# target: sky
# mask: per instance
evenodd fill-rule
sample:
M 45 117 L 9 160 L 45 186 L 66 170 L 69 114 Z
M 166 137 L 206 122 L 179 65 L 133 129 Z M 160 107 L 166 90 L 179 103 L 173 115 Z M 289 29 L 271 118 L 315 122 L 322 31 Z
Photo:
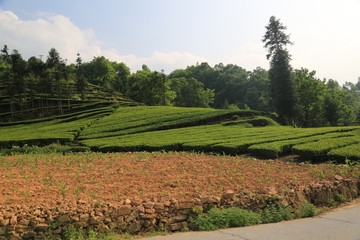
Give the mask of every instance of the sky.
M 67 59 L 68 63 L 75 62 L 76 54 L 80 53 L 84 61 L 89 61 L 97 56 L 104 56 L 113 61 L 124 62 L 134 72 L 144 64 L 148 65 L 151 70 L 158 71 L 164 70 L 166 73 L 198 63 L 207 62 L 212 66 L 218 63 L 238 65 L 250 71 L 258 67 L 269 69 L 269 63 L 266 57 L 266 51 L 261 40 L 271 16 L 279 18 L 283 25 L 287 27 L 286 33 L 290 34 L 290 39 L 295 45 L 287 47 L 292 57 L 291 65 L 296 69 L 305 68 L 316 71 L 318 78 L 334 79 L 340 83 L 349 82 L 356 83 L 360 74 L 360 0 L 150 0 L 13 0 L 0 0 L 0 43 L 1 47 L 5 44 L 11 49 L 17 49 L 25 59 L 34 56 L 42 57 L 44 61 L 51 47 L 57 48 L 63 59 Z

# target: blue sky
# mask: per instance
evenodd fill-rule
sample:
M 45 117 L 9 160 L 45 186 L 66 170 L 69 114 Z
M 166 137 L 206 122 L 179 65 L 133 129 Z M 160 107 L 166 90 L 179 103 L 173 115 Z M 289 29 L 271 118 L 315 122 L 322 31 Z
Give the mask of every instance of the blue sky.
M 332 78 L 342 83 L 346 81 L 356 82 L 360 74 L 360 4 L 360 0 L 274 0 L 270 1 L 264 0 L 104 0 L 100 1 L 88 0 L 52 0 L 0 0 L 0 45 L 7 44 L 10 49 L 18 49 L 25 58 L 35 55 L 46 55 L 51 46 L 57 48 L 62 57 L 73 63 L 78 51 L 87 62 L 95 56 L 103 55 L 111 60 L 124 61 L 134 72 L 146 63 L 153 71 L 163 69 L 167 72 L 205 61 L 212 65 L 220 62 L 236 64 L 250 70 L 259 66 L 267 69 L 269 64 L 265 57 L 266 53 L 261 40 L 270 16 L 275 15 L 287 28 L 287 32 L 291 34 L 291 39 L 295 44 L 288 49 L 293 58 L 292 63 L 294 68 L 306 68 L 317 71 L 319 78 Z

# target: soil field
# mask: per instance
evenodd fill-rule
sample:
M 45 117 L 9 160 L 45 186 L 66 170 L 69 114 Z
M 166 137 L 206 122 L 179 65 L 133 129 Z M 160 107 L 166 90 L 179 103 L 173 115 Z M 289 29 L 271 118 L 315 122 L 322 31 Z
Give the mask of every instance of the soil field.
M 334 180 L 335 175 L 346 177 L 360 177 L 360 166 L 293 163 L 276 160 L 259 160 L 247 157 L 213 156 L 202 154 L 175 152 L 166 153 L 154 152 L 141 152 L 139 153 L 84 153 L 63 155 L 59 154 L 33 155 L 0 156 L 0 204 L 9 206 L 24 205 L 46 205 L 51 206 L 63 201 L 72 203 L 77 200 L 110 203 L 115 205 L 122 204 L 124 200 L 145 200 L 153 198 L 160 200 L 168 200 L 173 199 L 182 200 L 207 195 L 221 195 L 225 190 L 246 191 L 257 193 L 280 193 L 301 185 L 305 185 L 323 180 Z

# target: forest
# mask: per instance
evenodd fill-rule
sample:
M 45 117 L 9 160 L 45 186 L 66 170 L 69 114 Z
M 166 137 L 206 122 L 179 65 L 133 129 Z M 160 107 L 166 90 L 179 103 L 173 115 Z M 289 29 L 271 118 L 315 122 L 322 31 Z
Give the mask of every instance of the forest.
M 190 66 L 184 69 L 178 69 L 166 75 L 163 71 L 153 71 L 143 64 L 142 69 L 132 73 L 125 63 L 114 62 L 102 56 L 93 58 L 90 62 L 83 62 L 80 54 L 74 55 L 75 63 L 68 63 L 55 48 L 50 49 L 45 61 L 33 56 L 26 61 L 17 50 L 9 50 L 6 44 L 1 50 L 0 63 L 0 103 L 1 111 L 10 112 L 9 121 L 19 118 L 30 118 L 30 109 L 43 109 L 53 101 L 62 109 L 62 105 L 70 107 L 70 101 L 87 100 L 86 90 L 96 87 L 112 96 L 122 96 L 142 104 L 154 106 L 203 107 L 222 109 L 247 109 L 278 113 L 268 71 L 259 67 L 250 71 L 233 64 L 225 65 L 221 63 L 211 66 L 205 62 Z M 283 123 L 299 127 L 346 126 L 360 124 L 360 77 L 356 84 L 348 82 L 341 85 L 334 79 L 320 79 L 316 77 L 316 72 L 306 69 L 293 69 L 289 72 L 292 84 L 291 89 L 293 96 L 293 116 L 290 122 L 280 118 Z M 279 102 L 281 106 L 287 104 L 286 99 Z M 62 110 L 58 110 L 57 114 L 62 114 Z M 286 87 L 282 92 L 287 92 Z

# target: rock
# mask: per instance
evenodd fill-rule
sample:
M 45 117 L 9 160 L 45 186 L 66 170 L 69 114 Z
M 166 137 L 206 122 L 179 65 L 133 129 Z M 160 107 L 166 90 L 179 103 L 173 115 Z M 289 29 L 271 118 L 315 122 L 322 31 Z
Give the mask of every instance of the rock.
M 105 218 L 104 221 L 105 224 L 108 224 L 112 222 L 111 218 Z
M 179 215 L 174 217 L 173 217 L 169 219 L 168 218 L 168 223 L 170 223 L 170 224 L 184 221 L 188 219 L 188 216 L 186 215 Z
M 8 231 L 7 238 L 5 239 L 12 240 L 21 240 L 24 238 L 21 238 L 19 234 L 18 234 L 14 231 L 10 231 L 9 233 Z
M 146 209 L 150 209 L 154 208 L 155 204 L 156 203 L 150 202 L 146 203 L 143 203 L 144 208 Z
M 213 196 L 209 198 L 208 203 L 211 203 L 209 204 L 214 203 L 220 203 L 221 199 L 222 198 L 215 196 Z
M 23 239 L 29 239 L 34 237 L 35 236 L 35 232 L 33 231 L 27 231 L 29 232 L 25 232 L 22 236 Z
M 178 223 L 174 223 L 170 225 L 170 230 L 173 231 L 177 231 L 181 230 L 185 227 L 188 227 L 188 223 L 186 222 L 180 222 Z
M 75 215 L 74 216 L 70 216 L 70 219 L 75 222 L 79 222 L 80 221 L 79 216 Z
M 144 213 L 145 211 L 145 209 L 143 205 L 139 205 L 138 207 L 137 205 L 137 211 L 138 209 L 139 213 Z
M 133 234 L 139 232 L 141 230 L 141 226 L 140 222 L 135 220 L 136 221 L 134 221 L 129 225 L 127 230 L 131 233 Z
M 131 213 L 132 209 L 133 208 L 129 205 L 122 205 L 124 206 L 120 206 L 117 210 L 116 213 L 121 216 L 127 215 Z
M 144 214 L 143 219 L 152 219 L 156 217 L 156 215 L 154 214 Z
M 194 205 L 192 202 L 179 202 L 179 209 L 191 209 Z
M 71 220 L 69 216 L 67 215 L 63 215 L 58 218 L 58 222 L 62 224 L 71 222 Z
M 10 225 L 16 225 L 18 223 L 17 216 L 12 216 L 10 220 Z
M 154 209 L 145 209 L 145 213 L 151 214 L 155 213 L 156 210 Z
M 201 203 L 207 203 L 209 200 L 209 196 L 200 196 L 200 199 Z
M 86 222 L 90 219 L 90 215 L 88 214 L 81 214 L 79 217 L 79 221 L 82 222 Z
M 19 222 L 20 225 L 28 226 L 30 222 L 29 220 L 25 219 L 21 219 Z
M 224 198 L 229 200 L 233 199 L 233 198 L 235 194 L 236 193 L 232 190 L 227 190 L 223 195 Z
M 165 205 L 162 203 L 155 203 L 154 208 L 157 210 L 164 210 L 165 209 Z
M 9 225 L 10 220 L 9 219 L 5 219 L 2 217 L 0 217 L 0 226 L 5 226 Z
M 334 176 L 335 180 L 340 181 L 344 180 L 343 179 L 343 177 L 339 175 L 336 175 Z
M 132 201 L 130 199 L 126 199 L 124 203 L 126 205 L 131 205 Z
M 43 232 L 47 231 L 48 227 L 49 227 L 48 224 L 41 223 L 36 225 L 34 230 L 37 232 Z

